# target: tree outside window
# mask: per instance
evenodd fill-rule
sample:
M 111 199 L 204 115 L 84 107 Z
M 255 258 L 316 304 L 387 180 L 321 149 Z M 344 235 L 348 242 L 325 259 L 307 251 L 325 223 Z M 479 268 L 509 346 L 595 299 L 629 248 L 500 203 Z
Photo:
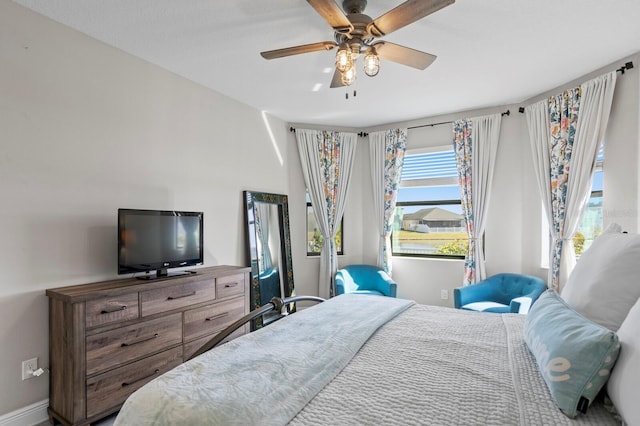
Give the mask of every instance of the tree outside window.
M 314 215 L 312 206 L 310 201 L 307 201 L 307 256 L 319 256 L 321 253 L 323 242 L 323 238 L 320 232 Z M 338 256 L 344 254 L 343 251 L 342 239 L 343 225 L 343 221 L 341 221 L 335 239 Z

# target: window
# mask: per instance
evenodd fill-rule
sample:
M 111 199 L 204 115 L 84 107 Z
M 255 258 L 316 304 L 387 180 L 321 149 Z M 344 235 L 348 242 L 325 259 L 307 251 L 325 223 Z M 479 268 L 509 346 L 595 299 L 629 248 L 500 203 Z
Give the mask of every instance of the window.
M 592 243 L 595 238 L 602 233 L 603 227 L 603 161 L 604 151 L 601 147 L 596 160 L 596 167 L 592 184 L 590 197 L 575 235 L 573 238 L 575 253 L 578 258 Z
M 405 157 L 394 218 L 391 241 L 393 255 L 400 256 L 465 258 L 468 242 L 461 205 L 455 156 L 452 146 L 446 146 L 425 150 L 408 152 Z
M 603 168 L 604 150 L 601 146 L 596 159 L 596 165 L 592 184 L 590 197 L 586 206 L 580 223 L 573 239 L 575 254 L 577 258 L 590 246 L 595 238 L 602 233 L 603 227 Z M 551 244 L 549 226 L 543 207 L 542 212 L 542 232 L 543 240 L 541 258 L 541 266 L 549 268 L 549 252 Z
M 322 250 L 323 238 L 318 228 L 309 195 L 307 194 L 306 198 L 307 202 L 307 256 L 319 256 Z M 335 238 L 335 242 L 338 255 L 343 255 L 342 235 L 343 233 L 343 218 L 340 224 Z

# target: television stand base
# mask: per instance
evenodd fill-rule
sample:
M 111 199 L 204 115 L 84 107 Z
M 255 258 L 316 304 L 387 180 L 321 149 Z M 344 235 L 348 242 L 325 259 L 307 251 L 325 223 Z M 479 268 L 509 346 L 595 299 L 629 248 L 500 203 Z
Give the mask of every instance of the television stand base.
M 163 278 L 170 278 L 183 276 L 187 275 L 196 274 L 196 271 L 176 271 L 168 272 L 165 270 L 159 270 L 154 274 L 149 274 L 135 277 L 138 279 L 143 280 L 151 280 Z

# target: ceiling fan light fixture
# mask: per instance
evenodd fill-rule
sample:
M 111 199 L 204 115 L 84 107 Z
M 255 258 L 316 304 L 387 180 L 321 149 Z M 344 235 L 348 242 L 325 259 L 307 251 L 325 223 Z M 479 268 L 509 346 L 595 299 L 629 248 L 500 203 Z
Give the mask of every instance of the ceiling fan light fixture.
M 342 73 L 346 72 L 349 69 L 354 67 L 354 63 L 353 56 L 349 48 L 346 44 L 341 44 L 338 49 L 336 53 L 335 61 L 336 69 Z
M 343 85 L 348 86 L 349 86 L 355 82 L 356 78 L 356 71 L 355 62 L 352 67 L 341 73 L 341 80 Z
M 370 47 L 364 57 L 363 64 L 364 71 L 367 76 L 372 77 L 377 75 L 380 69 L 380 63 L 379 58 L 376 51 L 374 47 Z
M 333 40 L 301 45 L 261 52 L 261 56 L 266 59 L 272 59 L 313 52 L 337 49 L 330 88 L 354 84 L 356 77 L 355 66 L 359 55 L 363 54 L 364 72 L 370 77 L 376 76 L 380 69 L 380 59 L 376 50 L 382 49 L 384 59 L 421 70 L 425 69 L 436 59 L 434 55 L 382 40 L 373 41 L 378 38 L 405 27 L 455 2 L 455 0 L 406 0 L 398 6 L 373 19 L 364 13 L 368 0 L 342 0 L 342 9 L 338 5 L 338 0 L 306 0 L 333 30 Z

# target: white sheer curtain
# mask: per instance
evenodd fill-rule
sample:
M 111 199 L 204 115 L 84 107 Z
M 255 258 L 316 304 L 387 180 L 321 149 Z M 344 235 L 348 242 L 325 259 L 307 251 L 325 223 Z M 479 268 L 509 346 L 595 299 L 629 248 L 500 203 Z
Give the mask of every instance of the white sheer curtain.
M 463 285 L 473 284 L 486 278 L 485 263 L 483 245 L 483 238 L 493 178 L 493 173 L 501 126 L 501 113 L 463 120 L 458 120 L 453 123 L 454 143 L 454 149 L 460 183 L 462 208 L 464 213 L 469 246 L 465 259 Z
M 303 172 L 306 186 L 310 196 L 315 217 L 321 234 L 323 238 L 323 245 L 320 258 L 320 266 L 318 296 L 326 298 L 331 297 L 335 294 L 334 287 L 334 276 L 338 267 L 335 237 L 344 212 L 356 149 L 357 137 L 356 133 L 350 133 L 301 129 L 296 129 L 296 135 Z
M 576 263 L 572 239 L 580 222 L 584 208 L 589 198 L 589 193 L 594 174 L 597 152 L 603 142 L 612 102 L 617 73 L 613 71 L 583 83 L 579 88 L 568 90 L 558 95 L 526 107 L 526 114 L 538 183 L 548 220 L 552 239 L 552 248 L 550 256 L 549 284 L 559 292 Z
M 404 157 L 406 150 L 407 128 L 402 129 L 393 129 L 370 133 L 369 138 L 371 174 L 373 189 L 374 212 L 380 238 L 377 266 L 392 274 L 392 262 L 390 237 Z

